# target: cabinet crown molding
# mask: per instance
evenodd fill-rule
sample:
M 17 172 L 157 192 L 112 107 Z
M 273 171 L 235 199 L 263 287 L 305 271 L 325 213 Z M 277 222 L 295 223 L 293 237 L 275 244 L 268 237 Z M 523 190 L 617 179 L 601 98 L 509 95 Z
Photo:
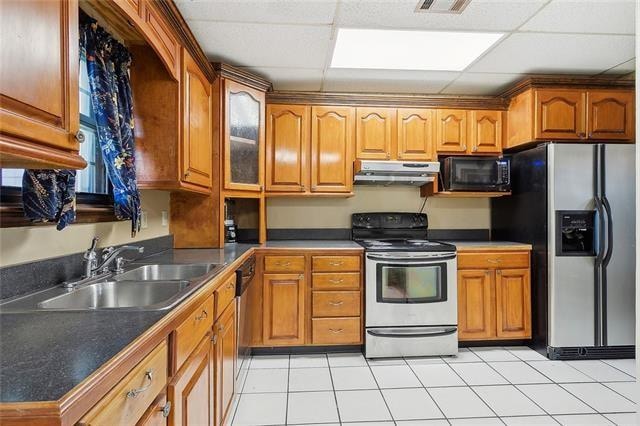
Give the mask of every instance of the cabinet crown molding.
M 244 69 L 220 62 L 212 62 L 211 65 L 217 77 L 226 78 L 245 85 L 258 90 L 266 92 L 272 89 L 272 85 L 271 82 L 263 78 Z
M 626 76 L 595 76 L 573 75 L 534 75 L 526 78 L 511 86 L 499 95 L 499 97 L 509 100 L 518 94 L 526 90 L 533 88 L 547 88 L 570 89 L 576 89 L 580 88 L 587 89 L 631 89 L 635 88 L 635 81 L 632 79 L 626 79 Z

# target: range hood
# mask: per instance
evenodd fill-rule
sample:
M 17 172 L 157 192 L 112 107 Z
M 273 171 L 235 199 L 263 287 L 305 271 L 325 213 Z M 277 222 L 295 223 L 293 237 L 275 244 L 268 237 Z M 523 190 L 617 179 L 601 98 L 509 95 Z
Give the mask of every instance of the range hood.
M 360 160 L 356 160 L 355 167 L 354 184 L 361 185 L 406 185 L 421 186 L 429 182 L 433 182 L 440 169 L 440 162 L 434 162 L 382 161 Z

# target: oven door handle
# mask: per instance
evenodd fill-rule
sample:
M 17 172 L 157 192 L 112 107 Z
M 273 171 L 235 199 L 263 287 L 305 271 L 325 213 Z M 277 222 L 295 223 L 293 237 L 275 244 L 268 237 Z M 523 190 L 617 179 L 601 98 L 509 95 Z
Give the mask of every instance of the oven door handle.
M 444 260 L 456 259 L 456 253 L 446 255 L 423 257 L 403 257 L 383 256 L 368 254 L 366 255 L 367 259 L 378 261 L 382 261 L 386 262 L 393 261 L 409 262 L 424 263 L 431 262 L 435 263 Z
M 367 333 L 373 336 L 379 337 L 402 338 L 430 337 L 433 337 L 449 335 L 454 333 L 457 331 L 457 327 L 449 327 L 440 329 L 430 332 L 423 331 L 411 333 L 412 332 L 394 332 L 394 330 L 385 331 L 371 330 L 367 330 Z

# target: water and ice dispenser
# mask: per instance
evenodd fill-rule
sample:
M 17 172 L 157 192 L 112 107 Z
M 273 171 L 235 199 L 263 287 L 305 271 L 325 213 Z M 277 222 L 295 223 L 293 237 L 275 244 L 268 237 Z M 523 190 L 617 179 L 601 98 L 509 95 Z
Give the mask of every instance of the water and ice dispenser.
M 557 230 L 556 241 L 556 256 L 595 256 L 595 238 L 596 234 L 595 221 L 595 211 L 591 210 L 586 210 L 582 211 L 556 211 Z

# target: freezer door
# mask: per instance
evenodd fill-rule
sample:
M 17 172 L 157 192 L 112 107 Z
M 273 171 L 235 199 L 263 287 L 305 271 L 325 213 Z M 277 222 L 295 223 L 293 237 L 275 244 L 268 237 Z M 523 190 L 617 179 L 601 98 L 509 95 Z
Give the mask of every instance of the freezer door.
M 593 145 L 581 144 L 549 144 L 548 149 L 548 209 L 547 213 L 549 250 L 548 255 L 548 300 L 549 317 L 548 330 L 548 345 L 555 347 L 578 346 L 593 346 L 595 337 L 594 274 L 594 256 L 557 256 L 555 242 L 557 229 L 556 210 L 594 210 L 594 152 Z
M 610 205 L 612 241 L 610 260 L 605 266 L 606 276 L 606 308 L 604 312 L 606 320 L 606 334 L 604 344 L 608 346 L 627 345 L 633 345 L 635 341 L 635 189 L 635 145 L 619 145 L 607 144 L 605 148 L 605 168 L 604 172 L 605 188 L 605 195 Z

